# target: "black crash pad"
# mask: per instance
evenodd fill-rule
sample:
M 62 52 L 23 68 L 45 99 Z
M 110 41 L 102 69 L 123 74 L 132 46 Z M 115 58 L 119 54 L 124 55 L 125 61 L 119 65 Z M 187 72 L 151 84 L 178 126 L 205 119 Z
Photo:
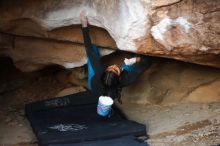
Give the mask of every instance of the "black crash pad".
M 84 142 L 80 143 L 64 144 L 54 144 L 48 146 L 150 146 L 146 143 L 141 142 L 137 140 L 136 139 L 136 138 L 132 136 L 127 136 L 129 137 L 124 137 L 113 139 L 104 140 L 92 141 Z
M 80 105 L 76 99 L 73 94 L 70 101 L 66 102 L 60 104 L 49 104 L 51 100 L 34 103 L 26 106 L 26 114 L 37 137 L 39 141 L 40 145 L 57 144 L 67 143 L 72 142 L 81 142 L 91 140 L 96 140 L 110 138 L 114 138 L 123 136 L 132 135 L 136 136 L 145 135 L 145 126 L 132 121 L 126 120 L 120 112 L 115 108 L 112 117 L 108 119 L 104 119 L 97 115 L 96 110 L 96 103 L 92 103 L 93 101 L 88 100 L 84 102 L 80 100 Z M 67 97 L 61 97 L 60 100 L 61 100 Z M 48 107 L 48 105 L 53 105 L 51 106 Z M 88 99 L 84 97 L 85 100 Z M 84 95 L 85 93 L 81 94 Z M 79 94 L 76 95 L 79 96 Z
M 88 105 L 71 107 L 61 108 L 56 108 L 48 110 L 44 110 L 29 112 L 27 112 L 28 117 L 40 143 L 43 144 L 57 143 L 76 142 L 106 138 L 113 138 L 128 135 L 132 135 L 139 136 L 145 134 L 145 126 L 125 119 L 116 112 L 114 114 L 111 118 L 107 119 L 103 119 L 96 114 L 96 104 Z
M 34 103 L 27 104 L 25 108 L 26 108 L 26 111 L 43 110 L 47 110 L 51 108 L 63 107 L 72 106 L 82 105 L 89 104 L 93 104 L 97 103 L 98 99 L 99 98 L 95 96 L 89 91 L 85 91 L 77 93 L 70 95 L 64 96 L 46 100 L 34 102 Z

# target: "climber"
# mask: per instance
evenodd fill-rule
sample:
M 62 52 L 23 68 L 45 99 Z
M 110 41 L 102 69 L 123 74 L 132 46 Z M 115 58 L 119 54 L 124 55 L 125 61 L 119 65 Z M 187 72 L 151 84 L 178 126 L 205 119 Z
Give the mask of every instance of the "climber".
M 88 22 L 87 17 L 84 11 L 80 13 L 80 18 L 82 26 L 82 30 L 87 57 L 88 61 L 87 63 L 88 69 L 88 86 L 92 93 L 98 97 L 102 95 L 111 97 L 112 99 L 118 98 L 118 101 L 121 102 L 120 98 L 121 94 L 120 93 L 122 88 L 131 84 L 137 79 L 139 75 L 145 71 L 150 65 L 151 64 L 150 57 L 149 57 L 142 55 L 129 59 L 125 58 L 124 63 L 120 69 L 117 65 L 114 65 L 108 66 L 105 70 L 100 61 L 100 56 L 98 48 L 95 45 L 91 44 L 90 36 L 89 35 Z

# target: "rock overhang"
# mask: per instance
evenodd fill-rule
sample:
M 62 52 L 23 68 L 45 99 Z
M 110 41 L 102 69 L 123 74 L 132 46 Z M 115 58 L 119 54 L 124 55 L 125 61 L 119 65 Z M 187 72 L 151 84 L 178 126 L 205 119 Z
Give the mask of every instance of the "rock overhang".
M 76 0 L 72 1 L 68 0 L 60 1 L 44 0 L 46 1 L 18 1 L 20 2 L 4 1 L 1 2 L 1 22 L 0 26 L 1 32 L 12 34 L 18 37 L 22 36 L 27 36 L 50 39 L 61 41 L 68 41 L 72 43 L 83 43 L 79 28 L 68 29 L 71 25 L 80 24 L 79 15 L 81 11 L 86 11 L 88 18 L 90 24 L 103 28 L 110 34 L 93 32 L 94 38 L 101 34 L 100 40 L 104 37 L 107 42 L 101 43 L 102 41 L 95 41 L 99 46 L 123 50 L 138 53 L 154 56 L 166 57 L 194 63 L 216 67 L 220 68 L 220 61 L 219 57 L 220 49 L 220 36 L 218 32 L 220 31 L 219 6 L 220 2 L 216 0 L 203 3 L 201 1 L 187 0 L 176 0 L 172 1 L 160 0 L 153 1 L 147 0 L 139 0 L 135 1 L 129 0 L 115 0 L 111 1 L 103 0 Z M 76 55 L 72 54 L 71 58 L 67 64 L 59 64 L 68 67 L 75 67 L 73 64 L 85 63 L 85 53 L 78 55 L 74 52 Z M 15 62 L 28 61 L 18 55 L 12 55 L 15 48 L 7 53 Z M 44 58 L 47 60 L 45 64 L 58 64 L 60 60 L 65 60 L 61 54 L 58 60 L 53 58 L 49 61 L 50 57 Z M 52 42 L 46 45 L 51 47 L 51 49 L 56 48 Z M 36 64 L 44 64 L 44 62 L 36 61 L 30 61 Z M 82 58 L 73 60 L 74 56 Z M 62 28 L 68 30 L 55 31 Z M 25 50 L 31 53 L 31 48 Z M 58 49 L 61 50 L 66 44 Z M 19 49 L 23 50 L 22 45 Z M 69 33 L 72 29 L 73 33 Z M 73 45 L 70 50 L 75 47 Z M 80 49 L 83 49 L 82 44 Z M 74 35 L 79 37 L 74 37 Z

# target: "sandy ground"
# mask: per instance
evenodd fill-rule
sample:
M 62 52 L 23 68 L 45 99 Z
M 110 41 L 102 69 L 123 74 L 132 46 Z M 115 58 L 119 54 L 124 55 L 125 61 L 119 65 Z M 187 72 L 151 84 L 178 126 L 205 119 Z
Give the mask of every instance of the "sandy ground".
M 152 146 L 217 146 L 220 142 L 220 103 L 199 104 L 197 103 L 179 103 L 171 106 L 164 106 L 145 104 L 147 105 L 139 104 L 134 104 L 127 101 L 123 101 L 123 105 L 119 105 L 120 108 L 129 119 L 145 124 L 147 127 L 148 136 L 140 137 Z M 84 89 L 80 87 L 70 87 L 55 80 L 53 75 L 46 75 L 32 78 L 29 82 L 16 86 L 16 81 L 14 84 L 15 88 L 9 91 L 0 93 L 0 146 L 37 146 L 37 142 L 36 138 L 24 113 L 24 108 L 25 104 L 39 100 L 51 98 L 55 97 L 59 93 L 63 93 L 67 94 L 71 92 L 76 92 Z
M 152 146 L 180 146 L 178 145 L 184 146 L 188 145 L 189 146 L 208 146 L 220 144 L 220 104 L 218 103 L 207 104 L 189 103 L 181 103 L 177 105 L 169 106 L 141 105 L 133 105 L 126 103 L 120 106 L 120 107 L 125 114 L 126 114 L 129 119 L 134 120 L 141 123 L 146 124 L 149 137 L 146 141 Z
M 21 87 L 18 89 L 5 93 L 2 95 L 0 95 L 0 112 L 1 110 L 0 119 L 0 144 L 1 146 L 8 145 L 29 145 L 33 143 L 36 143 L 36 139 L 28 122 L 25 116 L 24 109 L 25 104 L 38 100 L 46 99 L 47 98 L 54 97 L 57 93 L 62 87 L 54 81 L 49 78 L 45 77 L 46 78 L 41 78 L 33 82 L 32 84 Z

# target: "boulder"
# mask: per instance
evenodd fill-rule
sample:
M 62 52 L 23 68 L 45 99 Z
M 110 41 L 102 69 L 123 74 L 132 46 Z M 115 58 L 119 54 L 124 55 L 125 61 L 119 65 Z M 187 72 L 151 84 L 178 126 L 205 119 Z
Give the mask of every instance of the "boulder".
M 78 43 L 65 42 L 61 41 L 56 41 L 45 39 L 34 37 L 35 38 L 30 37 L 18 36 L 17 36 L 5 34 L 2 35 L 4 39 L 0 40 L 0 44 L 2 47 L 0 50 L 0 55 L 2 55 L 7 56 L 12 58 L 16 67 L 25 72 L 28 72 L 38 70 L 43 68 L 48 65 L 52 65 L 56 64 L 62 66 L 66 68 L 73 68 L 77 67 L 82 66 L 87 62 L 86 56 L 85 49 L 83 45 Z M 113 52 L 113 50 L 110 50 L 102 48 L 100 51 L 101 55 L 105 55 Z
M 171 105 L 181 103 L 186 103 L 190 102 L 199 103 L 207 103 L 220 102 L 220 91 L 218 90 L 219 86 L 220 78 L 220 73 L 219 69 L 210 68 L 188 63 L 183 63 L 176 61 L 176 62 L 169 60 L 159 60 L 161 61 L 154 62 L 152 66 L 147 70 L 144 73 L 135 84 L 132 85 L 123 89 L 122 96 L 122 101 L 125 103 L 137 104 L 142 105 Z
M 86 11 L 88 18 L 90 24 L 104 29 L 97 28 L 91 29 L 92 37 L 92 41 L 101 47 L 116 48 L 127 51 L 149 55 L 176 59 L 184 61 L 216 67 L 220 68 L 220 33 L 220 10 L 220 0 L 207 1 L 203 0 L 142 0 L 114 0 L 110 1 L 106 0 L 38 0 L 20 0 L 16 1 L 10 0 L 2 0 L 0 3 L 0 29 L 1 33 L 0 46 L 0 54 L 10 56 L 15 62 L 19 68 L 25 71 L 30 71 L 39 69 L 48 64 L 58 64 L 68 68 L 76 67 L 85 63 L 85 53 L 83 53 L 83 46 L 79 47 L 83 42 L 79 26 L 72 26 L 76 24 L 80 24 L 79 15 L 82 10 Z M 29 46 L 28 53 L 29 57 L 22 57 L 18 60 L 18 55 L 14 55 L 19 51 L 27 50 L 27 46 Z M 15 39 L 9 40 L 8 46 L 5 46 L 4 40 L 7 39 L 5 34 L 10 34 Z M 62 54 L 68 48 L 74 50 L 67 53 Z M 22 51 L 19 56 L 26 55 Z M 22 69 L 26 64 L 28 69 Z M 38 43 L 42 43 L 42 47 L 38 46 Z M 41 52 L 38 57 L 36 52 Z M 15 47 L 19 44 L 19 50 Z M 23 39 L 24 35 L 28 41 Z M 42 49 L 45 51 L 42 56 Z M 71 65 L 66 65 L 66 63 L 71 63 Z M 15 40 L 19 40 L 18 44 Z

